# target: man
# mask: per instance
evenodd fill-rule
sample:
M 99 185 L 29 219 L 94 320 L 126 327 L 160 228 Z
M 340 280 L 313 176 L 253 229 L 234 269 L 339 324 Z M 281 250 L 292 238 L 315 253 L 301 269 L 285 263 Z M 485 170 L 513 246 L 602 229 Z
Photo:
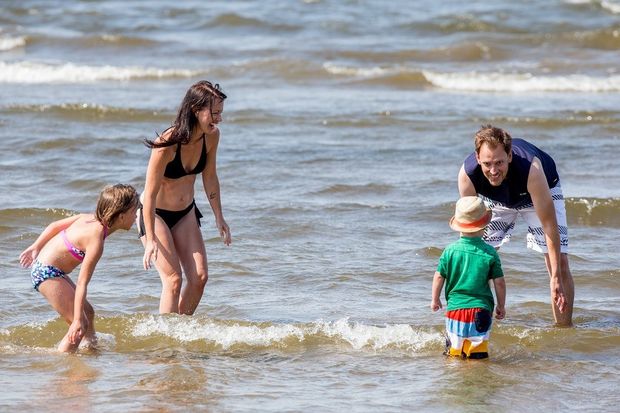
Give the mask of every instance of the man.
M 464 162 L 458 176 L 458 184 L 460 196 L 481 196 L 487 206 L 492 209 L 493 217 L 486 230 L 484 240 L 489 244 L 497 248 L 509 241 L 517 216 L 521 216 L 528 224 L 527 244 L 528 248 L 544 253 L 546 265 L 550 278 L 550 291 L 554 318 L 557 326 L 571 326 L 574 295 L 574 286 L 567 255 L 568 239 L 564 200 L 555 163 L 549 155 L 527 141 L 520 139 L 513 139 L 506 131 L 486 124 L 475 134 L 475 151 Z

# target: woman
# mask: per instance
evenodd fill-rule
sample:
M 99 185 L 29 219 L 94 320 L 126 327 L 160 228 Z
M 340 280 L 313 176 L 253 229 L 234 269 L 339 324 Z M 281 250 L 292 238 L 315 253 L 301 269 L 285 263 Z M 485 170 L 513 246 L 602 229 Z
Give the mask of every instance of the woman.
M 225 245 L 231 245 L 231 236 L 229 228 L 223 217 L 220 198 L 220 188 L 216 170 L 216 155 L 220 134 L 217 124 L 222 120 L 223 104 L 226 97 L 217 84 L 213 85 L 207 81 L 200 81 L 190 87 L 185 96 L 173 125 L 154 140 L 145 140 L 145 144 L 152 149 L 147 169 L 145 188 L 142 197 L 143 206 L 138 215 L 140 236 L 145 248 L 143 263 L 145 269 L 149 269 L 153 260 L 161 278 L 162 288 L 159 311 L 165 313 L 193 314 L 201 299 L 208 278 L 207 257 L 199 221 L 202 215 L 195 204 L 194 191 L 196 176 L 201 173 L 204 188 L 215 217 L 216 226 Z M 182 290 L 182 271 L 185 272 L 186 284 Z

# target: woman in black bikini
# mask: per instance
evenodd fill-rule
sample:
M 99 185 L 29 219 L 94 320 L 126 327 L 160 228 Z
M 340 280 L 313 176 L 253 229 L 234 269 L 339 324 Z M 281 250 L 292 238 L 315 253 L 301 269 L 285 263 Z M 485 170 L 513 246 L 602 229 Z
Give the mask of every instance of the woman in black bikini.
M 162 284 L 159 312 L 165 313 L 193 314 L 201 299 L 208 277 L 207 256 L 200 228 L 201 214 L 194 202 L 194 186 L 197 174 L 201 174 L 204 189 L 214 214 L 216 225 L 224 244 L 231 245 L 231 236 L 229 228 L 223 217 L 220 196 L 220 187 L 216 169 L 216 155 L 220 133 L 217 125 L 222 119 L 223 105 L 226 95 L 216 86 L 207 81 L 200 81 L 190 87 L 185 96 L 173 125 L 154 140 L 145 140 L 145 144 L 152 149 L 147 169 L 145 187 L 142 197 L 143 208 L 139 211 L 138 224 L 141 239 L 145 248 L 143 260 L 144 268 L 149 269 L 153 260 L 160 276 Z M 186 283 L 183 289 L 182 271 L 185 272 Z

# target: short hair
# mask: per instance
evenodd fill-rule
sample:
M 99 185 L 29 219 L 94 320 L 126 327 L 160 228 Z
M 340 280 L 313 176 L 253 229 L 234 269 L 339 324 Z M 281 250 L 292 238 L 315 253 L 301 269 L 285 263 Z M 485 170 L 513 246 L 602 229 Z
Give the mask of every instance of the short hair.
M 482 126 L 475 135 L 475 149 L 476 153 L 479 153 L 481 146 L 486 142 L 492 149 L 502 144 L 507 154 L 510 154 L 512 149 L 512 137 L 508 132 L 500 128 L 488 124 Z

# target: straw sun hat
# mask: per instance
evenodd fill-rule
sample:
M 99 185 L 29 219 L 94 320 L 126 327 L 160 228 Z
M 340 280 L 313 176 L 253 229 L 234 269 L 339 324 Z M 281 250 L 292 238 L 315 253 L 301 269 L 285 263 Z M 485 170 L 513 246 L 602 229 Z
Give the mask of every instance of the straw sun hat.
M 492 214 L 491 210 L 486 207 L 481 199 L 475 196 L 466 196 L 459 199 L 456 204 L 455 214 L 448 223 L 453 230 L 466 233 L 476 232 L 484 229 L 491 219 Z

